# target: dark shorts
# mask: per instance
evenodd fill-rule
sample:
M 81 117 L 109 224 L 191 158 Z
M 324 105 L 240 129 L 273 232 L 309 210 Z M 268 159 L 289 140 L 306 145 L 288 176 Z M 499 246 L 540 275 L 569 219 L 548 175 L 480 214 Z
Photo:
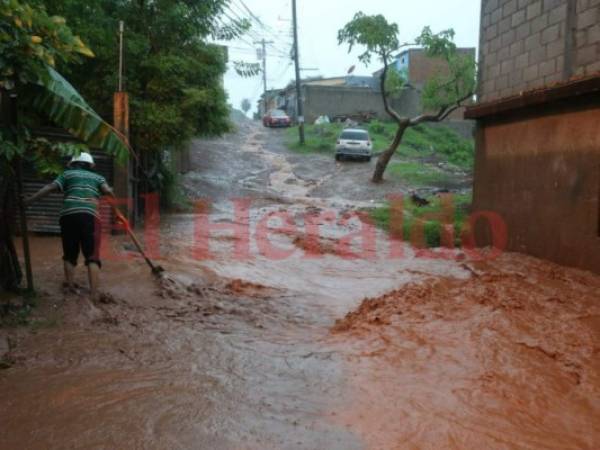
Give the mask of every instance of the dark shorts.
M 60 218 L 60 223 L 63 251 L 63 260 L 69 262 L 76 267 L 80 251 L 84 255 L 86 265 L 94 263 L 101 267 L 100 255 L 101 233 L 101 224 L 100 220 L 91 214 L 80 213 L 66 215 Z

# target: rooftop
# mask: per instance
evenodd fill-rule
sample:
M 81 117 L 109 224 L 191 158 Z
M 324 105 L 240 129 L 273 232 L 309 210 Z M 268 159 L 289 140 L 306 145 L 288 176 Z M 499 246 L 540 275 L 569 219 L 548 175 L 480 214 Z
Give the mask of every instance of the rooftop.
M 575 97 L 587 95 L 600 92 L 600 72 L 589 76 L 573 78 L 567 81 L 557 83 L 540 88 L 524 91 L 516 95 L 496 100 L 476 104 L 467 108 L 465 114 L 465 119 L 477 119 L 500 114 L 519 109 L 546 104 L 552 102 Z

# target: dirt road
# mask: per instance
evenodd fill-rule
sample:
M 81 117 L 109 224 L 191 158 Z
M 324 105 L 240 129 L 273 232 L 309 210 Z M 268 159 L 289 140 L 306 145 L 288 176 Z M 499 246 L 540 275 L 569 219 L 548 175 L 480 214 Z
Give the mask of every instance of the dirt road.
M 106 295 L 101 314 L 91 316 L 88 308 L 74 296 L 59 294 L 58 240 L 36 237 L 33 247 L 38 283 L 43 290 L 33 326 L 0 331 L 0 339 L 8 338 L 12 368 L 0 371 L 0 448 L 303 449 L 593 449 L 600 448 L 600 277 L 516 255 L 503 255 L 495 261 L 479 262 L 450 258 L 425 258 L 370 228 L 353 212 L 376 203 L 402 186 L 390 184 L 377 188 L 368 184 L 369 168 L 359 164 L 337 164 L 328 158 L 291 155 L 281 145 L 282 133 L 246 123 L 233 136 L 194 143 L 193 170 L 184 180 L 189 198 L 211 200 L 212 209 L 161 217 L 160 258 L 169 276 L 157 284 L 123 239 L 113 238 L 110 245 L 121 257 L 106 261 L 103 277 Z M 317 245 L 306 233 L 310 226 L 322 236 Z M 220 225 L 205 241 L 202 232 L 210 226 Z M 348 240 L 351 233 L 361 233 L 362 239 Z

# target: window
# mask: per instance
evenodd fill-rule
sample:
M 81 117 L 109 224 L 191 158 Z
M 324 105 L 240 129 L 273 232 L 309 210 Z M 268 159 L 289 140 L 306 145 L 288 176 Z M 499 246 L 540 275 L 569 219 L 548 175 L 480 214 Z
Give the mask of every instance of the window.
M 345 131 L 341 134 L 340 139 L 345 140 L 364 141 L 368 141 L 369 139 L 368 133 L 360 131 Z

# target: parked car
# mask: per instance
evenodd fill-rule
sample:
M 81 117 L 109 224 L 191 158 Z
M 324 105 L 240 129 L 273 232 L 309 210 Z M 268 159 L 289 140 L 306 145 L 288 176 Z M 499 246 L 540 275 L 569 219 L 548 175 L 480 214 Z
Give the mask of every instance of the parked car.
M 372 150 L 373 144 L 367 131 L 362 129 L 349 128 L 344 130 L 340 135 L 337 141 L 335 157 L 337 161 L 347 158 L 358 159 L 366 161 L 370 161 L 372 156 Z
M 289 116 L 282 110 L 275 109 L 268 112 L 263 118 L 263 125 L 266 127 L 287 127 L 291 126 L 291 120 Z

